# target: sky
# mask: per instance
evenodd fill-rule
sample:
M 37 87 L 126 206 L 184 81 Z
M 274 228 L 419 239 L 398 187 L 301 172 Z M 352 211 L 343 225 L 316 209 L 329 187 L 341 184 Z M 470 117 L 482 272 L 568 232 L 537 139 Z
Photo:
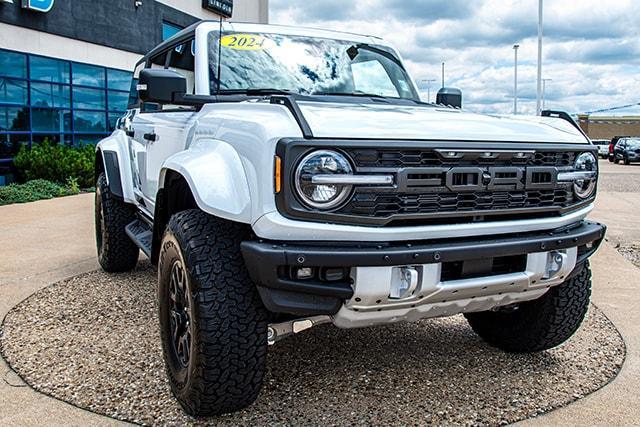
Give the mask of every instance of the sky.
M 514 44 L 519 44 L 519 113 L 534 114 L 536 103 L 538 0 L 270 0 L 270 23 L 303 26 L 353 32 L 381 37 L 391 42 L 400 52 L 410 72 L 419 86 L 423 99 L 427 98 L 427 80 L 432 78 L 432 101 L 441 83 L 441 63 L 446 62 L 446 86 L 459 87 L 463 92 L 465 108 L 476 112 L 507 114 L 513 113 L 514 73 Z M 616 106 L 640 103 L 640 0 L 544 0 L 543 78 L 548 79 L 546 93 L 546 107 L 576 113 L 588 112 Z

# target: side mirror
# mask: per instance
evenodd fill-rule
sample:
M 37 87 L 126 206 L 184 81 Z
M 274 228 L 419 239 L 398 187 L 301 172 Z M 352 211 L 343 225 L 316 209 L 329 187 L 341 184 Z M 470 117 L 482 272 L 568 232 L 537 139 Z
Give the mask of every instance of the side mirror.
M 138 85 L 137 85 L 139 96 L 142 102 L 162 104 L 171 104 L 185 95 L 187 85 L 186 78 L 181 74 L 172 70 L 164 69 L 145 69 L 140 72 Z
M 438 91 L 436 100 L 436 104 L 454 107 L 455 108 L 462 108 L 462 90 L 455 88 L 448 88 L 444 87 Z

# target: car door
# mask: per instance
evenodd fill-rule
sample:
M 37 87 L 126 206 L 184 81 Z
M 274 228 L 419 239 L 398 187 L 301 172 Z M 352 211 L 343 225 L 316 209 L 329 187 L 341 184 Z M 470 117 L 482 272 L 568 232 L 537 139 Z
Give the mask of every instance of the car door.
M 616 145 L 614 149 L 616 159 L 620 160 L 624 158 L 624 152 L 626 148 L 626 140 L 622 139 Z
M 167 159 L 173 155 L 184 150 L 188 130 L 193 122 L 196 113 L 194 109 L 185 106 L 148 104 L 142 105 L 140 113 L 136 115 L 133 121 L 134 135 L 132 139 L 132 157 L 135 168 L 140 179 L 140 184 L 136 194 L 142 207 L 151 214 L 154 210 L 156 197 L 159 185 L 160 172 Z M 155 57 L 151 58 L 147 66 L 153 68 L 168 68 L 183 74 L 187 81 L 187 92 L 192 94 L 195 85 L 194 60 L 189 42 L 173 47 Z

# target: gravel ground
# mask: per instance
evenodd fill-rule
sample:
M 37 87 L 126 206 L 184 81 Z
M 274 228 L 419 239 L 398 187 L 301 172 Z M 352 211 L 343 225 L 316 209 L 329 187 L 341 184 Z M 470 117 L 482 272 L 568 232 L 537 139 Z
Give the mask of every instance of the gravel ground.
M 608 160 L 600 160 L 600 176 L 598 186 L 598 192 L 616 192 L 635 193 L 640 192 L 640 163 L 636 163 L 629 165 L 617 165 L 609 163 Z
M 269 349 L 269 367 L 262 395 L 252 407 L 240 413 L 210 420 L 195 420 L 186 416 L 171 396 L 164 373 L 154 308 L 155 272 L 147 263 L 133 273 L 115 276 L 94 272 L 46 288 L 12 310 L 8 315 L 0 333 L 0 351 L 15 370 L 36 389 L 81 407 L 123 420 L 152 425 L 200 424 L 271 425 L 429 424 L 498 425 L 532 417 L 573 401 L 603 386 L 617 374 L 624 360 L 624 344 L 611 323 L 594 307 L 579 333 L 564 347 L 535 355 L 510 355 L 490 348 L 475 336 L 462 317 L 458 317 L 367 329 L 346 331 L 325 325 L 284 341 Z
M 636 243 L 631 244 L 616 245 L 616 249 L 628 260 L 634 264 L 635 266 L 640 268 L 640 244 Z

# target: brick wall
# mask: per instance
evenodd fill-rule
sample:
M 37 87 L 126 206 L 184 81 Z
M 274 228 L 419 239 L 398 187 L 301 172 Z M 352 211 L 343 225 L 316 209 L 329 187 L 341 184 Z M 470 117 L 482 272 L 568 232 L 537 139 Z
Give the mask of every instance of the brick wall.
M 585 115 L 579 115 L 579 125 L 591 139 L 611 139 L 616 136 L 640 136 L 640 116 L 616 116 L 606 117 L 604 116 L 592 117 Z

